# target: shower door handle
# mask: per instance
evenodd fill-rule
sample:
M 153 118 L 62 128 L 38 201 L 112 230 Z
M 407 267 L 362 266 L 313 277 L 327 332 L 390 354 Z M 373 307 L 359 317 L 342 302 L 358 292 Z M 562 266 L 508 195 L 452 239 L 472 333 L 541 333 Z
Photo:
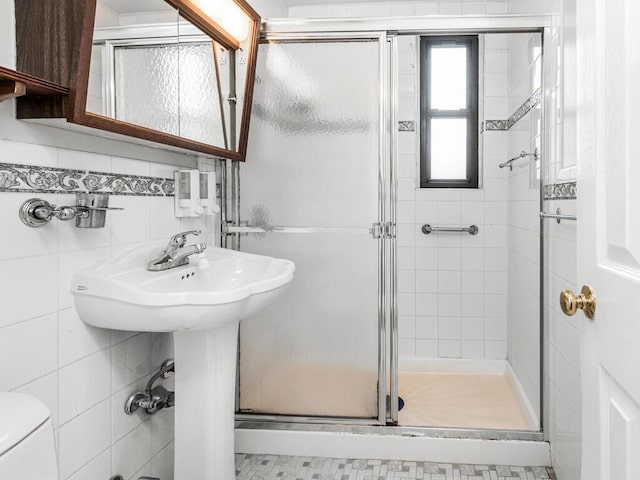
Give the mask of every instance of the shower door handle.
M 340 233 L 369 234 L 376 238 L 390 238 L 395 237 L 395 224 L 387 223 L 374 223 L 371 228 L 361 227 L 307 227 L 285 226 L 262 226 L 242 225 L 238 226 L 226 224 L 223 224 L 222 233 L 228 235 L 236 233 L 239 234 L 246 234 L 255 233 L 259 234 L 274 233 L 305 234 L 324 233 Z

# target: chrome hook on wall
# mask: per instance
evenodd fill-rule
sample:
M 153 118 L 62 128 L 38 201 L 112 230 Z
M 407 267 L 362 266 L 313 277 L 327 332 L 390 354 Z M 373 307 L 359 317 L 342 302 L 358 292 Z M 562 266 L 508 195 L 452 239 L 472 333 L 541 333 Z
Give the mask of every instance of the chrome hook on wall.
M 39 199 L 31 199 L 26 201 L 20 206 L 19 213 L 20 220 L 27 226 L 34 228 L 40 227 L 46 225 L 54 218 L 64 221 L 76 220 L 76 227 L 81 228 L 104 228 L 106 220 L 106 212 L 109 210 L 123 210 L 122 208 L 112 207 L 108 207 L 108 203 L 109 195 L 103 194 L 76 193 L 76 206 L 64 206 L 58 207 L 45 200 Z

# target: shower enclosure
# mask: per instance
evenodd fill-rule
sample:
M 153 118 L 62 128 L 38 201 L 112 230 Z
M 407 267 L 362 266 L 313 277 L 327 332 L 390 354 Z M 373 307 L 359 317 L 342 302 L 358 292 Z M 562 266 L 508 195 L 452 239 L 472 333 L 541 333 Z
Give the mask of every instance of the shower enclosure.
M 271 25 L 260 48 L 247 164 L 229 163 L 225 170 L 223 246 L 294 260 L 297 275 L 282 299 L 260 314 L 241 322 L 237 414 L 238 425 L 296 429 L 315 424 L 334 429 L 370 425 L 383 431 L 414 429 L 443 436 L 541 439 L 542 398 L 541 225 L 539 218 L 543 162 L 542 27 L 529 23 L 513 27 L 461 29 L 459 33 L 477 36 L 480 42 L 479 189 L 419 189 L 418 92 L 419 88 L 420 36 L 458 33 L 407 26 L 391 33 L 375 28 L 375 22 L 350 25 L 321 23 Z M 481 393 L 503 389 L 523 421 L 512 423 L 485 421 L 462 421 L 434 420 L 434 397 L 452 405 L 463 396 L 475 396 L 475 405 L 503 404 Z M 478 234 L 439 232 L 423 233 L 422 224 L 453 229 L 478 225 Z M 521 151 L 532 152 L 511 169 L 498 166 Z M 525 313 L 516 305 L 526 293 L 534 299 Z M 448 418 L 460 418 L 461 411 L 452 411 Z M 463 390 L 448 390 L 456 382 Z M 517 64 L 524 51 L 528 58 Z

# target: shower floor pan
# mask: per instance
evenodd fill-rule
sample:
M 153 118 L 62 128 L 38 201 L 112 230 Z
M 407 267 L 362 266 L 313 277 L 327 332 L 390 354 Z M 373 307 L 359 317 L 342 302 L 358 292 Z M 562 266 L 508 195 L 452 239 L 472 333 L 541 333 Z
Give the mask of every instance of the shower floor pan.
M 452 373 L 399 372 L 399 393 L 404 402 L 404 407 L 399 411 L 398 425 L 406 426 L 444 427 L 513 430 L 529 430 L 537 428 L 534 421 L 528 414 L 525 406 L 520 400 L 512 382 L 506 373 L 484 374 Z
M 426 359 L 402 358 L 398 381 L 399 395 L 404 402 L 403 408 L 399 411 L 398 426 L 464 429 L 531 431 L 538 431 L 537 418 L 526 397 L 520 384 L 506 361 L 445 359 Z M 241 397 L 241 405 L 260 405 L 262 410 L 251 410 L 257 415 L 283 411 L 292 416 L 310 416 L 329 417 L 339 412 L 342 417 L 374 417 L 376 409 L 374 391 L 366 386 L 376 385 L 371 373 L 327 365 L 322 367 L 294 368 L 285 366 L 277 371 L 263 372 L 263 381 L 271 387 L 265 391 L 249 390 Z

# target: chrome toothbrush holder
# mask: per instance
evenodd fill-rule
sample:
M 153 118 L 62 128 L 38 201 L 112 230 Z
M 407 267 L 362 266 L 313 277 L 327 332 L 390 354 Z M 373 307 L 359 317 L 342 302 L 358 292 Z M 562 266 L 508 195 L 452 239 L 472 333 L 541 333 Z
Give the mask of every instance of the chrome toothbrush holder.
M 106 212 L 109 210 L 123 210 L 122 208 L 108 207 L 109 195 L 104 194 L 86 193 L 76 193 L 76 206 L 64 206 L 58 207 L 45 200 L 39 199 L 31 199 L 24 202 L 19 209 L 19 219 L 27 226 L 35 228 L 43 226 L 47 224 L 54 218 L 63 221 L 69 221 L 75 219 L 77 228 L 104 228 L 106 220 Z

